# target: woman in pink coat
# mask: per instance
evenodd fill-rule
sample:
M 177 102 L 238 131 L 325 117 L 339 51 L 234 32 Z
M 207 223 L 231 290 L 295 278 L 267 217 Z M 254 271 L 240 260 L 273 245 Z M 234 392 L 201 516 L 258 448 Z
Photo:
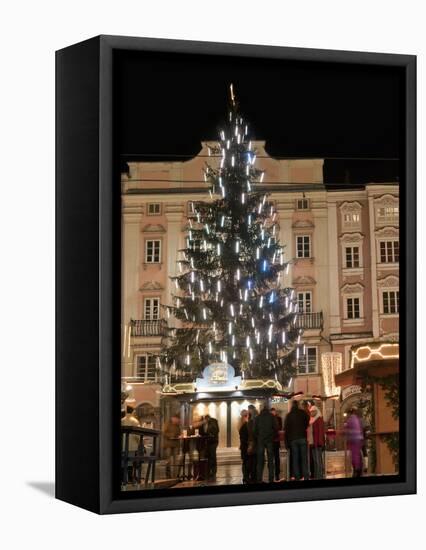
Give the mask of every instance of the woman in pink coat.
M 361 419 L 357 413 L 356 407 L 349 410 L 349 416 L 344 426 L 348 449 L 351 451 L 351 456 L 353 471 L 353 477 L 360 477 L 362 474 L 363 465 L 362 458 L 362 449 L 364 442 L 364 436 L 362 423 Z

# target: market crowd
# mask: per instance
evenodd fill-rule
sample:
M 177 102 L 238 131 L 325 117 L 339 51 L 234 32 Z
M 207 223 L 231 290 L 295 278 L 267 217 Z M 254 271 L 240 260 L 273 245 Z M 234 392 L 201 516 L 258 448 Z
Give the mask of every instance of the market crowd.
M 320 479 L 324 477 L 325 427 L 321 412 L 317 406 L 311 402 L 300 402 L 293 400 L 284 421 L 276 409 L 265 406 L 259 414 L 254 405 L 249 405 L 247 409 L 241 411 L 238 429 L 239 433 L 243 483 L 263 483 L 265 462 L 267 467 L 268 481 L 271 483 L 282 479 L 280 452 L 281 444 L 286 445 L 290 479 L 299 480 Z M 202 416 L 186 429 L 182 431 L 180 415 L 174 414 L 163 426 L 163 453 L 166 460 L 166 477 L 173 478 L 182 466 L 182 456 L 188 456 L 188 466 L 192 469 L 191 478 L 215 481 L 217 473 L 217 450 L 219 439 L 219 426 L 217 420 L 209 415 Z M 366 431 L 357 410 L 353 407 L 350 411 L 344 426 L 347 447 L 351 454 L 353 477 L 362 476 L 364 458 L 367 454 L 365 444 Z M 122 425 L 140 426 L 132 408 L 128 407 L 126 416 L 122 419 Z M 131 436 L 129 451 L 135 451 L 140 445 L 139 436 Z M 193 458 L 196 450 L 198 455 L 198 461 Z

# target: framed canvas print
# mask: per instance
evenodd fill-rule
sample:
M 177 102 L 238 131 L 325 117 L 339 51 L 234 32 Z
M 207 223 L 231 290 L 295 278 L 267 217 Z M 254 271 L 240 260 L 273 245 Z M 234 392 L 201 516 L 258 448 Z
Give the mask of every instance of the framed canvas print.
M 57 51 L 57 240 L 56 497 L 99 513 L 109 513 L 415 493 L 415 320 L 416 300 L 415 267 L 415 56 L 347 52 L 103 36 Z

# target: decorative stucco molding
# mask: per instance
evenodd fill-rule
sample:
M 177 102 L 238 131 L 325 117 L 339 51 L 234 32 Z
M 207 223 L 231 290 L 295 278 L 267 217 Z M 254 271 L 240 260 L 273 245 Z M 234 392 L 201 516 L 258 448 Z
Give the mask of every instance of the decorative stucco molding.
M 364 292 L 364 286 L 360 283 L 352 283 L 354 284 L 346 283 L 341 289 L 341 293 L 342 295 L 355 294 L 360 294 Z
M 377 286 L 380 288 L 399 288 L 399 277 L 395 275 L 389 275 L 383 279 L 377 281 Z
M 313 222 L 309 220 L 297 220 L 293 223 L 292 228 L 297 229 L 314 229 L 315 226 Z
M 343 244 L 356 243 L 362 242 L 364 238 L 364 234 L 357 232 L 355 233 L 345 233 L 340 236 L 339 239 Z
M 380 239 L 387 238 L 399 238 L 399 229 L 395 227 L 389 226 L 387 226 L 379 230 L 376 230 L 375 233 L 376 238 Z
M 140 291 L 155 290 L 163 290 L 164 288 L 159 282 L 155 281 L 146 281 L 148 282 L 144 283 L 140 289 Z
M 316 280 L 312 277 L 308 276 L 300 276 L 296 278 L 292 281 L 293 286 L 294 285 L 314 285 L 316 284 Z
M 386 194 L 374 199 L 375 206 L 387 207 L 388 206 L 397 206 L 399 203 L 399 198 L 393 195 L 389 194 Z
M 343 213 L 347 213 L 358 212 L 362 210 L 362 205 L 357 201 L 347 202 L 347 201 L 340 205 L 340 211 Z
M 165 227 L 163 225 L 159 224 L 147 224 L 142 228 L 142 232 L 145 233 L 165 233 L 166 231 Z

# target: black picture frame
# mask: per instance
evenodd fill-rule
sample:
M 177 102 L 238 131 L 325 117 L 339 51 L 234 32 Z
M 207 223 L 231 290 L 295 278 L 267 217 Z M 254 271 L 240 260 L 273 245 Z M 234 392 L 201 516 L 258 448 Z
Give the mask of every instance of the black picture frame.
M 407 494 L 416 493 L 416 56 L 408 55 L 338 51 L 111 36 L 99 36 L 56 52 L 56 373 L 56 498 L 100 514 L 342 498 Z M 317 62 L 360 64 L 397 67 L 404 71 L 405 85 L 404 157 L 401 164 L 404 186 L 401 190 L 401 249 L 406 251 L 400 267 L 401 311 L 401 398 L 405 406 L 400 414 L 401 440 L 401 473 L 397 476 L 364 479 L 356 483 L 351 479 L 312 482 L 306 487 L 273 488 L 259 491 L 248 491 L 244 486 L 223 487 L 215 491 L 189 494 L 151 491 L 122 494 L 116 489 L 119 470 L 118 434 L 120 425 L 118 401 L 120 384 L 120 339 L 116 337 L 120 316 L 120 189 L 112 183 L 118 175 L 113 153 L 113 55 L 115 50 L 141 50 L 155 52 L 254 57 Z

